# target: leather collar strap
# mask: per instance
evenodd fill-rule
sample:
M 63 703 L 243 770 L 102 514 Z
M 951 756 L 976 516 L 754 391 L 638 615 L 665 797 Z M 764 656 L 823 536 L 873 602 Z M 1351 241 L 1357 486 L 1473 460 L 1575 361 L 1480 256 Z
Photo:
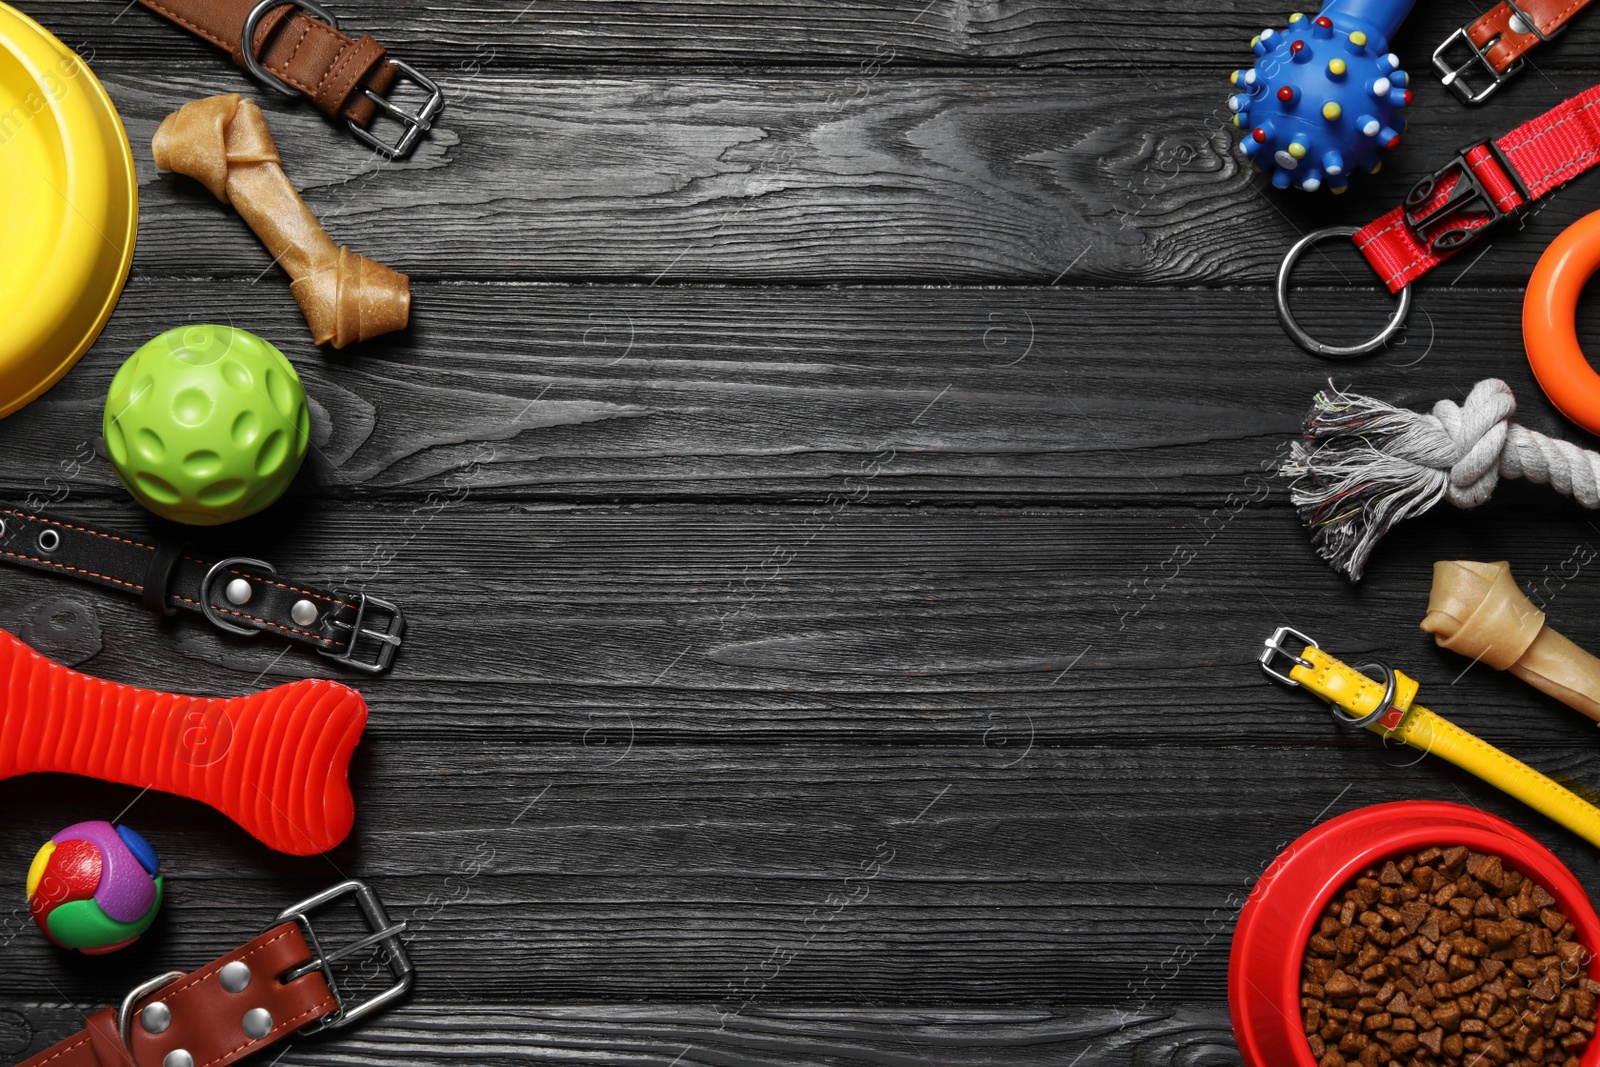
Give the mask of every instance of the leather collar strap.
M 1404 203 L 1356 232 L 1353 241 L 1393 294 L 1477 239 L 1489 229 L 1517 216 L 1536 200 L 1600 163 L 1600 86 L 1595 86 L 1496 140 L 1476 143 L 1461 150 L 1452 162 L 1414 185 Z
M 228 52 L 237 64 L 271 87 L 305 95 L 328 117 L 345 120 L 359 138 L 391 158 L 407 156 L 442 108 L 445 99 L 438 86 L 404 62 L 388 57 L 384 48 L 368 34 L 354 40 L 339 29 L 335 19 L 315 3 L 298 0 L 139 0 L 144 6 Z M 385 96 L 402 73 L 430 92 L 429 101 L 416 113 L 404 112 L 389 103 Z M 384 144 L 366 130 L 380 109 L 403 124 L 406 132 L 395 145 Z M 244 50 L 245 29 L 252 29 L 249 53 Z
M 400 938 L 406 924 L 391 924 L 375 895 L 365 884 L 351 881 L 337 885 L 286 910 L 271 928 L 247 944 L 190 973 L 173 972 L 141 985 L 126 997 L 119 1009 L 105 1009 L 88 1018 L 85 1029 L 21 1063 L 21 1067 L 224 1067 L 295 1033 L 341 1026 L 393 1001 L 410 987 L 413 971 Z M 385 991 L 356 1004 L 332 984 L 333 960 L 377 947 L 391 983 Z M 340 950 L 328 951 L 319 943 L 310 918 L 312 911 L 345 897 L 353 897 L 372 934 Z
M 280 923 L 242 947 L 189 974 L 178 976 L 129 1006 L 125 1020 L 130 1046 L 123 1045 L 116 1009 L 105 1009 L 89 1017 L 85 1029 L 26 1061 L 19 1067 L 224 1067 L 334 1013 L 339 1006 L 322 972 L 314 971 L 284 983 L 280 976 L 315 957 L 296 922 Z M 248 972 L 247 984 L 233 993 L 227 988 L 240 980 L 233 975 Z M 235 962 L 247 970 L 232 968 L 225 984 L 222 970 Z M 157 1032 L 151 1030 L 164 1015 L 168 1024 Z
M 159 545 L 35 515 L 13 508 L 0 507 L 0 561 L 72 578 L 141 597 L 146 606 L 168 616 L 182 610 L 198 613 L 219 629 L 244 636 L 271 633 L 314 650 L 345 667 L 376 674 L 388 669 L 403 640 L 404 620 L 398 606 L 363 593 L 342 594 L 278 577 L 274 568 L 264 561 L 235 557 L 211 564 L 171 544 Z
M 1522 67 L 1522 57 L 1537 45 L 1558 35 L 1570 20 L 1590 4 L 1591 0 L 1524 0 L 1520 3 L 1503 0 L 1471 24 L 1455 31 L 1434 53 L 1434 63 L 1445 85 L 1466 103 L 1481 103 Z M 1492 80 L 1481 90 L 1473 90 L 1462 76 L 1476 68 L 1483 69 Z M 1445 55 L 1455 47 L 1464 47 L 1471 53 L 1467 61 L 1454 68 Z
M 1600 809 L 1556 782 L 1472 734 L 1414 702 L 1419 685 L 1401 672 L 1392 671 L 1393 688 L 1379 685 L 1362 673 L 1322 651 L 1312 638 L 1283 626 L 1268 640 L 1260 661 L 1267 674 L 1293 687 L 1303 687 L 1343 712 L 1335 717 L 1451 762 L 1531 807 L 1595 845 L 1600 846 Z M 1292 663 L 1286 674 L 1278 668 Z

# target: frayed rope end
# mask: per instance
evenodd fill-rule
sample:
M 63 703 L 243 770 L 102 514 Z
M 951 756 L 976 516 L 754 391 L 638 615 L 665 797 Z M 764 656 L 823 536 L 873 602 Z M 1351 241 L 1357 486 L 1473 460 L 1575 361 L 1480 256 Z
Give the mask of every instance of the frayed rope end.
M 1313 547 L 1333 569 L 1358 582 L 1373 549 L 1394 524 L 1426 512 L 1440 502 L 1448 489 L 1448 471 L 1413 461 L 1418 437 L 1433 430 L 1426 415 L 1402 409 L 1369 397 L 1341 392 L 1330 381 L 1328 389 L 1318 393 L 1305 424 L 1305 440 L 1296 442 L 1279 474 L 1292 479 L 1291 496 L 1303 522 L 1311 528 Z

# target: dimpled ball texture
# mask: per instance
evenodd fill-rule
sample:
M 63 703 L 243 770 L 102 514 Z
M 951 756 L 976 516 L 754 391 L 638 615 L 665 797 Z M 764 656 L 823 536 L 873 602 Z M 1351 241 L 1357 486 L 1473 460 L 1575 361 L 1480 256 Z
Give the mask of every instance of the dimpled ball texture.
M 92 955 L 107 954 L 132 944 L 150 927 L 161 905 L 165 890 L 156 853 L 137 832 L 101 820 L 76 823 L 53 836 L 36 854 L 27 875 L 26 896 L 34 922 L 56 945 Z
M 246 517 L 270 505 L 287 489 L 305 457 L 309 438 L 309 412 L 302 383 L 289 361 L 271 344 L 247 331 L 220 325 L 191 325 L 167 331 L 140 347 L 117 372 L 109 389 L 103 423 L 104 437 L 114 467 L 126 488 L 148 509 L 170 520 L 197 526 L 218 525 Z

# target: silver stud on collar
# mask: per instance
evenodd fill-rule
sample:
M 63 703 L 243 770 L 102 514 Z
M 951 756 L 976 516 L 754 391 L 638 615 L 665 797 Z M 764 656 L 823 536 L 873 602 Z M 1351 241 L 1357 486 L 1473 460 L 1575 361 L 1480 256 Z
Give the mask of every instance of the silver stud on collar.
M 225 590 L 225 594 L 228 601 L 235 606 L 241 606 L 246 604 L 250 601 L 253 591 L 248 581 L 242 578 L 236 578 L 229 582 Z
M 191 1053 L 184 1049 L 179 1048 L 167 1053 L 162 1062 L 164 1067 L 194 1067 L 195 1061 Z
M 146 1006 L 141 1012 L 139 1017 L 142 1026 L 149 1034 L 160 1034 L 167 1030 L 170 1025 L 172 1016 L 170 1008 L 164 1002 L 155 1002 Z
M 318 617 L 318 610 L 314 603 L 305 599 L 301 599 L 292 606 L 290 612 L 292 621 L 297 625 L 304 627 L 309 626 L 316 622 Z
M 249 967 L 241 961 L 234 960 L 224 965 L 218 972 L 219 981 L 224 990 L 230 993 L 239 993 L 249 986 L 251 979 L 251 973 Z
M 245 1014 L 242 1021 L 242 1027 L 245 1034 L 254 1040 L 266 1037 L 273 1030 L 273 1021 L 269 1012 L 263 1008 L 255 1008 Z M 165 1067 L 173 1067 L 173 1065 L 165 1065 Z

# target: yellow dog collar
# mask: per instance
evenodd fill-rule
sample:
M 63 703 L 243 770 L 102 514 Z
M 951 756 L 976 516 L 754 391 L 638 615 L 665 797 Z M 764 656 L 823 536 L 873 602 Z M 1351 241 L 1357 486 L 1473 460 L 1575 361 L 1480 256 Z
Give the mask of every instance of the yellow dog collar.
M 1315 640 L 1289 627 L 1280 627 L 1266 642 L 1259 661 L 1268 675 L 1290 686 L 1304 688 L 1330 704 L 1335 718 L 1448 760 L 1554 820 L 1595 845 L 1600 847 L 1600 809 L 1504 752 L 1414 702 L 1419 688 L 1413 679 L 1382 664 L 1371 664 L 1385 679 L 1380 683 L 1322 651 Z

